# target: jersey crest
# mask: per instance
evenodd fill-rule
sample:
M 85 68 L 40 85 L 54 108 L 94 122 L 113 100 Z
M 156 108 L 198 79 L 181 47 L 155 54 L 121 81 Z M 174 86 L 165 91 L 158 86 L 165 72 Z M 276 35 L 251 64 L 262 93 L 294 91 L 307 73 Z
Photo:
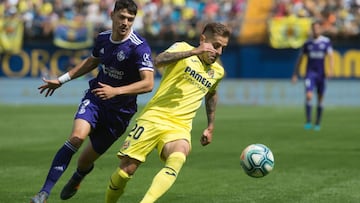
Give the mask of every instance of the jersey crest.
M 117 54 L 117 60 L 120 62 L 124 60 L 125 58 L 125 54 L 123 50 L 120 50 Z
M 208 76 L 213 79 L 214 77 L 214 73 L 215 73 L 213 69 L 209 69 L 207 72 Z

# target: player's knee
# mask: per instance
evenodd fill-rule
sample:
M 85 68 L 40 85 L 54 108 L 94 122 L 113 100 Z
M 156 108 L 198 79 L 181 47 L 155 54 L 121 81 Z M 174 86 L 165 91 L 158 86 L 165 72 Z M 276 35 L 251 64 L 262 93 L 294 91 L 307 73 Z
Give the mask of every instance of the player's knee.
M 134 174 L 141 163 L 141 162 L 135 159 L 133 159 L 127 156 L 121 158 L 120 168 L 130 176 L 134 175 Z
M 313 95 L 313 92 L 311 91 L 307 91 L 306 94 L 306 98 L 308 99 L 312 99 Z
M 181 169 L 186 160 L 186 157 L 184 153 L 180 152 L 175 152 L 171 154 L 170 154 L 167 160 L 166 161 L 166 167 L 173 169 L 177 174 Z
M 80 147 L 82 144 L 84 140 L 79 138 L 75 136 L 73 136 L 69 138 L 69 141 L 74 147 L 79 148 L 80 148 Z

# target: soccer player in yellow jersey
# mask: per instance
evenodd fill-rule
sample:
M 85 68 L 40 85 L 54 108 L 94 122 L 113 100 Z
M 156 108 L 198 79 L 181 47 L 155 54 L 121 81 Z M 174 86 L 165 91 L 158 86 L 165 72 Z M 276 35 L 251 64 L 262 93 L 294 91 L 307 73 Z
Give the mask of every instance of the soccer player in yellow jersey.
M 222 54 L 223 50 L 227 45 L 230 37 L 230 31 L 225 25 L 218 23 L 209 23 L 204 28 L 200 38 L 200 42 L 198 47 L 194 47 L 185 42 L 178 42 L 174 44 L 155 58 L 155 66 L 159 68 L 164 68 L 163 76 L 157 91 L 138 117 L 134 126 L 117 155 L 120 159 L 120 165 L 111 176 L 105 198 L 107 203 L 115 203 L 123 193 L 125 188 L 126 184 L 134 174 L 137 168 L 143 163 L 150 152 L 156 148 L 165 165 L 154 178 L 150 187 L 141 201 L 141 203 L 150 203 L 154 202 L 162 196 L 165 192 L 169 190 L 177 178 L 178 174 L 191 150 L 191 139 L 192 121 L 204 98 L 205 102 L 208 124 L 199 140 L 203 146 L 211 143 L 214 129 L 215 111 L 218 98 L 216 91 L 220 81 L 224 76 L 224 69 L 217 61 L 218 57 Z

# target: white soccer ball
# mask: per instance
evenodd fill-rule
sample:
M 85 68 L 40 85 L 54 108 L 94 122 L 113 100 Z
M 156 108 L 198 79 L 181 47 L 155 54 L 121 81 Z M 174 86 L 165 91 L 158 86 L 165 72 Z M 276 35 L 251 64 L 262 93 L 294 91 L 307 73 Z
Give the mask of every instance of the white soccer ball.
M 263 177 L 270 173 L 273 170 L 274 166 L 274 157 L 272 151 L 266 146 L 262 144 L 252 144 L 248 146 L 242 151 L 240 158 L 240 163 L 242 167 L 246 174 L 252 177 L 258 178 Z

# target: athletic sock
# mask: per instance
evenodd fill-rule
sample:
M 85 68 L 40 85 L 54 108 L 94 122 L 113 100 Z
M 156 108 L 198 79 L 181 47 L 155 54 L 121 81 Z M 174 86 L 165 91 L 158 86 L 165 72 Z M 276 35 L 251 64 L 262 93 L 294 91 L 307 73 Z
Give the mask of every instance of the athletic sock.
M 64 145 L 59 149 L 54 158 L 52 162 L 51 166 L 44 184 L 41 190 L 46 192 L 49 194 L 56 183 L 61 176 L 63 174 L 71 160 L 72 156 L 76 153 L 78 149 L 72 145 L 69 141 L 66 141 Z
M 86 171 L 80 171 L 77 167 L 77 169 L 73 174 L 71 178 L 72 179 L 80 182 L 80 180 L 81 182 L 83 178 L 93 170 L 94 166 L 94 164 L 93 164 L 90 169 L 89 169 Z
M 183 165 L 186 159 L 186 157 L 183 153 L 179 152 L 175 152 L 170 155 L 166 161 L 165 166 L 154 178 L 150 187 L 141 202 L 142 203 L 152 203 L 154 202 L 166 192 L 168 191 L 175 181 L 179 172 Z
M 119 198 L 123 193 L 127 183 L 131 178 L 126 172 L 119 168 L 117 168 L 117 169 L 112 175 L 110 178 L 109 184 L 107 188 L 105 199 L 105 203 L 116 203 Z
M 306 122 L 309 123 L 311 123 L 311 117 L 312 107 L 311 102 L 309 102 L 307 101 L 305 105 L 306 118 Z
M 317 107 L 316 124 L 315 122 L 316 125 L 320 125 L 320 123 L 322 116 L 323 108 L 321 105 Z

